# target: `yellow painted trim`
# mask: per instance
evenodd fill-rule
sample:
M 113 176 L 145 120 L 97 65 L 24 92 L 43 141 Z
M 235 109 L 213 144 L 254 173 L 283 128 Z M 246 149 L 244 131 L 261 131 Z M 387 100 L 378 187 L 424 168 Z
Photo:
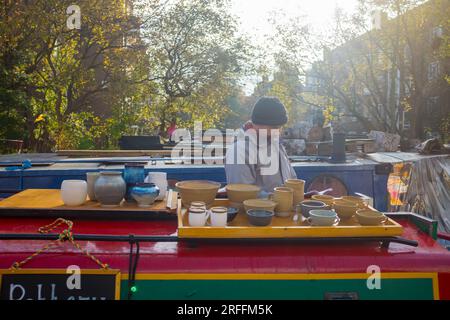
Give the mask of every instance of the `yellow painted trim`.
M 91 275 L 106 274 L 111 275 L 115 275 L 115 300 L 120 300 L 120 296 L 121 280 L 122 278 L 120 269 L 106 269 L 108 270 L 100 269 L 80 269 L 82 275 L 85 274 Z M 2 282 L 2 276 L 10 274 L 67 274 L 67 269 L 22 269 L 16 270 L 4 269 L 0 269 L 0 289 Z
M 298 224 L 290 219 L 274 217 L 270 226 L 264 227 L 256 227 L 248 225 L 246 217 L 239 213 L 231 225 L 224 227 L 192 227 L 187 225 L 186 209 L 179 204 L 177 212 L 178 218 L 178 237 L 192 239 L 211 238 L 227 239 L 232 238 L 300 238 L 333 237 L 371 237 L 398 236 L 403 233 L 403 227 L 395 221 L 390 218 L 384 225 L 376 226 L 361 226 L 357 222 L 352 220 L 339 226 L 324 227 L 316 226 L 313 227 L 305 224 Z M 213 205 L 223 206 L 227 205 L 229 199 L 216 199 Z
M 224 274 L 181 274 L 177 273 L 169 274 L 164 274 L 157 273 L 153 274 L 135 274 L 135 280 L 335 280 L 358 279 L 367 279 L 371 275 L 367 273 L 341 273 L 319 274 Z M 438 273 L 418 272 L 403 272 L 401 273 L 381 273 L 381 279 L 432 279 L 433 295 L 434 300 L 440 300 L 439 291 Z M 128 274 L 121 274 L 121 280 L 128 280 Z
M 439 288 L 438 273 L 433 273 L 432 277 L 433 287 L 433 292 L 434 300 L 440 300 Z

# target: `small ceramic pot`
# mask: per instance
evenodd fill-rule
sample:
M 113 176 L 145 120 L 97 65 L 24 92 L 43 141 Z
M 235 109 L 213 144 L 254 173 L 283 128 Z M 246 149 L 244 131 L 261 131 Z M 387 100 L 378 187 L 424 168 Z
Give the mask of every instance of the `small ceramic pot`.
M 158 198 L 160 190 L 159 189 L 155 184 L 151 183 L 138 183 L 131 187 L 130 193 L 133 198 L 138 204 L 139 207 L 150 207 L 155 201 Z
M 61 197 L 65 205 L 70 206 L 79 206 L 86 202 L 87 194 L 87 185 L 86 181 L 82 180 L 64 180 L 61 185 Z
M 134 199 L 131 195 L 131 191 L 132 187 L 139 183 L 143 183 L 145 178 L 145 168 L 144 164 L 136 163 L 126 163 L 124 167 L 124 170 L 123 177 L 125 181 L 126 185 L 126 191 L 125 198 L 127 202 L 134 202 L 135 200 Z
M 117 171 L 102 171 L 94 186 L 94 191 L 96 199 L 100 202 L 102 206 L 109 207 L 115 207 L 120 205 L 125 195 L 126 191 L 126 183 L 122 177 L 122 173 Z
M 96 201 L 94 189 L 95 183 L 100 176 L 100 172 L 89 172 L 87 173 L 86 174 L 87 186 L 87 190 L 89 198 L 92 201 Z
M 294 206 L 298 205 L 300 202 L 304 200 L 304 192 L 305 180 L 297 179 L 287 179 L 285 182 L 285 186 L 293 189 L 294 191 L 293 199 L 294 203 Z
M 274 187 L 274 192 L 271 196 L 271 200 L 277 203 L 275 210 L 275 215 L 279 217 L 289 217 L 293 209 L 294 190 L 292 188 L 284 187 Z

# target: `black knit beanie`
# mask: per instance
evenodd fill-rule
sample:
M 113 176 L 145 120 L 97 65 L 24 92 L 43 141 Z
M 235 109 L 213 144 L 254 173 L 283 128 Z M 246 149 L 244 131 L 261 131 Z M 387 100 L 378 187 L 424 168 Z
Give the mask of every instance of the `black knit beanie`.
M 252 111 L 251 119 L 254 124 L 261 125 L 277 126 L 281 126 L 285 125 L 288 121 L 287 112 L 285 107 L 279 99 L 275 97 L 261 97 L 255 104 Z

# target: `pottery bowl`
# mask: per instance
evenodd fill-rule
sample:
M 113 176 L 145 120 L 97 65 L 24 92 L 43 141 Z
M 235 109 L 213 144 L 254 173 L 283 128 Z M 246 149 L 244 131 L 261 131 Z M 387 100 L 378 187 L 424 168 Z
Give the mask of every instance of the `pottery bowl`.
M 328 205 L 331 206 L 336 199 L 336 198 L 330 195 L 314 195 L 310 198 L 313 200 L 319 201 L 323 202 Z
M 357 203 L 343 200 L 337 200 L 333 202 L 333 208 L 337 213 L 340 219 L 344 220 L 352 218 L 356 213 L 356 212 L 359 208 Z
M 339 222 L 339 219 L 335 211 L 331 210 L 312 210 L 309 212 L 310 216 L 308 220 L 312 225 L 319 226 L 330 226 L 334 225 Z
M 361 197 L 355 196 L 344 196 L 343 195 L 342 200 L 353 202 L 357 204 L 359 208 L 366 208 L 368 205 L 368 200 L 365 199 Z
M 277 203 L 273 201 L 264 199 L 248 199 L 243 202 L 246 211 L 254 209 L 259 210 L 274 211 L 275 207 L 276 207 Z
M 387 217 L 382 213 L 377 211 L 364 209 L 361 209 L 356 212 L 356 216 L 358 221 L 361 225 L 370 226 L 374 226 L 382 224 L 387 221 Z
M 304 216 L 302 217 L 308 218 L 309 216 L 309 212 L 312 210 L 325 209 L 329 209 L 330 207 L 326 204 L 324 202 L 312 200 L 304 200 L 297 206 L 297 210 L 299 207 L 300 211 L 300 213 Z
M 175 184 L 176 188 L 179 190 L 183 206 L 188 208 L 192 201 L 201 201 L 205 202 L 206 206 L 209 207 L 213 204 L 217 193 L 220 187 L 220 183 L 212 181 L 194 180 L 190 180 L 186 181 L 182 181 Z
M 130 190 L 130 194 L 137 203 L 139 207 L 148 207 L 152 205 L 159 196 L 160 190 L 154 183 L 136 183 Z
M 249 223 L 254 226 L 266 226 L 270 225 L 271 222 L 274 215 L 274 211 L 258 210 L 249 210 L 248 209 L 247 214 L 249 221 Z
M 257 198 L 261 188 L 257 186 L 249 184 L 230 184 L 226 186 L 227 195 L 230 202 L 237 203 L 243 203 L 245 200 Z
M 227 212 L 227 223 L 229 223 L 233 221 L 237 215 L 239 211 L 239 209 L 231 207 L 228 207 Z

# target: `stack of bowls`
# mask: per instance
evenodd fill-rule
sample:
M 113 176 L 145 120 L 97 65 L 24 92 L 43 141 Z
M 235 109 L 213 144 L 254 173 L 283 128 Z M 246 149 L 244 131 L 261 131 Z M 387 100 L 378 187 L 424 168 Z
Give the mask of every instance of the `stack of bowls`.
M 303 200 L 297 207 L 297 213 L 301 213 L 303 217 L 308 218 L 309 218 L 309 214 L 311 210 L 316 210 L 320 209 L 324 210 L 329 209 L 329 206 L 323 202 L 319 201 L 311 200 Z
M 227 195 L 230 202 L 230 206 L 239 209 L 240 213 L 244 213 L 244 207 L 243 202 L 250 199 L 256 199 L 258 196 L 261 189 L 258 186 L 249 184 L 230 184 L 226 186 Z

